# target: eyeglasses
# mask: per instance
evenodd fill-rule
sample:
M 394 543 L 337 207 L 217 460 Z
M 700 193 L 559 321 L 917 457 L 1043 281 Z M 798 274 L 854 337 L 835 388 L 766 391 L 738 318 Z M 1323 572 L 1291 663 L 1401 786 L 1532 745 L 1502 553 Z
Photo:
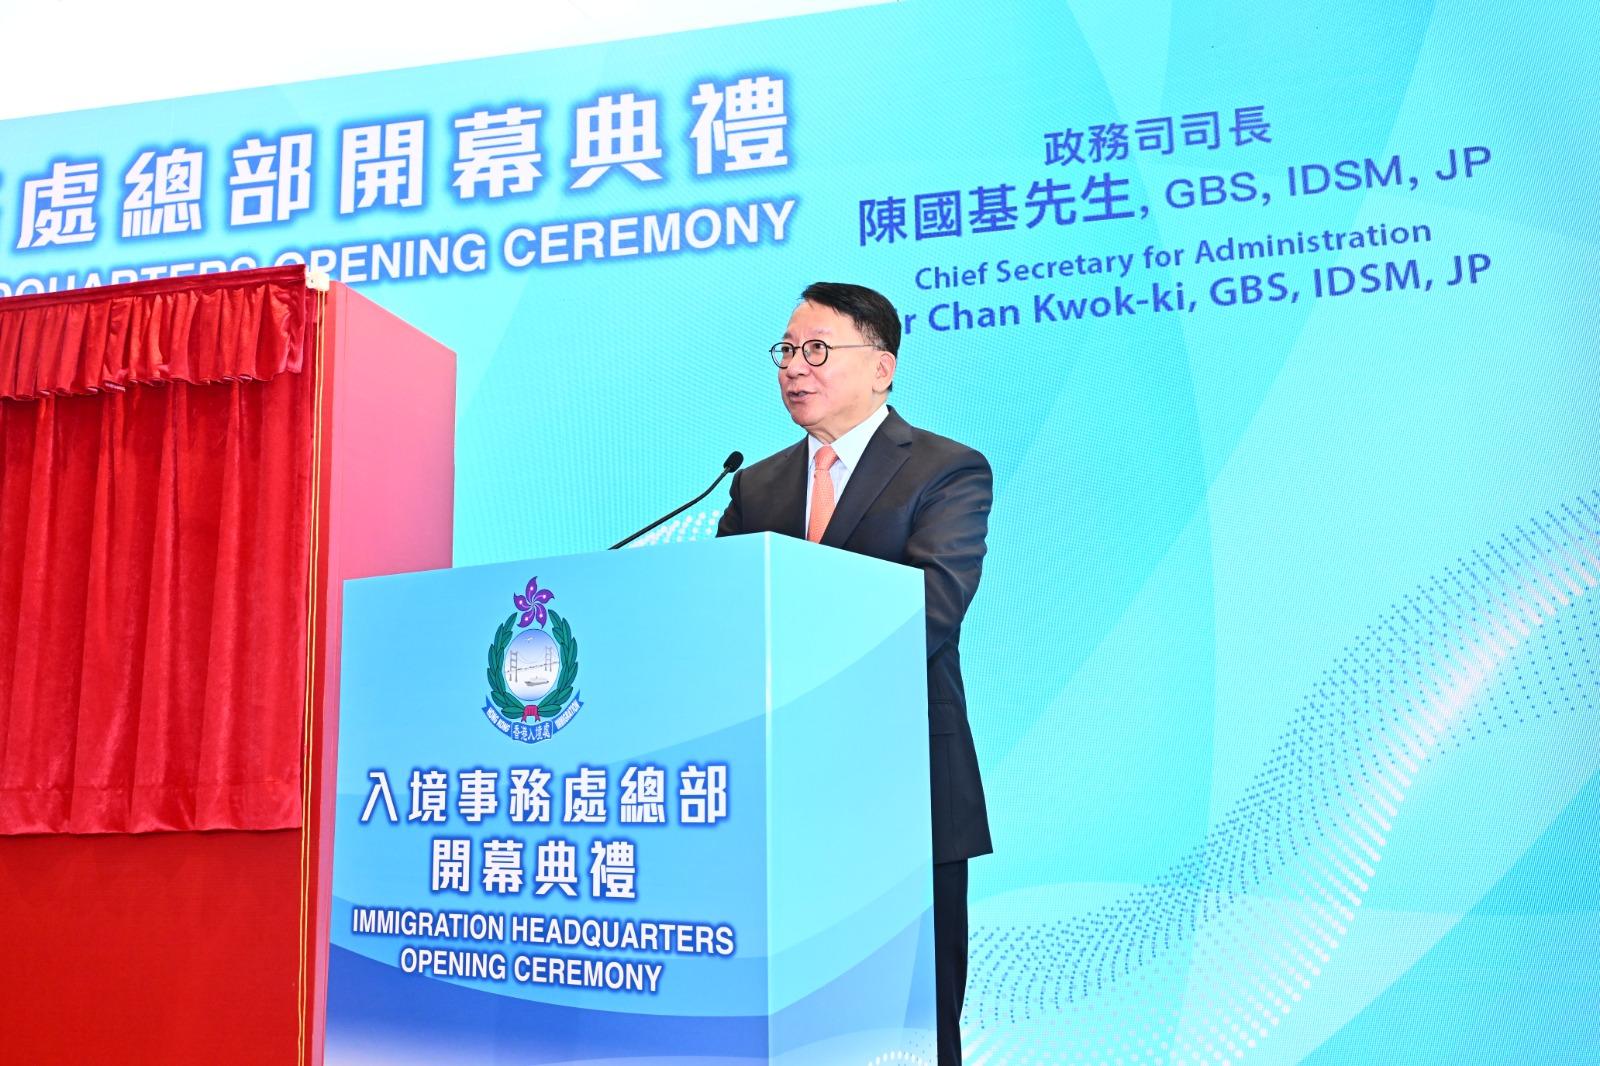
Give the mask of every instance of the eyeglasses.
M 807 363 L 812 366 L 820 366 L 824 364 L 833 350 L 852 348 L 878 348 L 878 345 L 866 344 L 831 345 L 819 339 L 811 339 L 798 346 L 782 341 L 768 349 L 772 359 L 777 367 L 784 368 L 791 362 L 796 352 L 800 352 Z

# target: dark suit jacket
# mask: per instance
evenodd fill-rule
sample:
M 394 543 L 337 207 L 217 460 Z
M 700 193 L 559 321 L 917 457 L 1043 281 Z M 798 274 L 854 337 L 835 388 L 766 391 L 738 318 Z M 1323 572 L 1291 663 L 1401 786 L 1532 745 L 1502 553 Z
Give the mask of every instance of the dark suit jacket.
M 933 846 L 935 863 L 963 859 L 992 851 L 983 788 L 968 720 L 959 653 L 961 622 L 979 583 L 992 495 L 992 474 L 986 459 L 974 449 L 909 425 L 892 409 L 872 438 L 851 475 L 822 539 L 822 544 L 919 568 L 925 573 Z M 804 539 L 809 450 L 803 440 L 737 473 L 732 481 L 730 502 L 719 524 L 718 536 L 771 531 Z

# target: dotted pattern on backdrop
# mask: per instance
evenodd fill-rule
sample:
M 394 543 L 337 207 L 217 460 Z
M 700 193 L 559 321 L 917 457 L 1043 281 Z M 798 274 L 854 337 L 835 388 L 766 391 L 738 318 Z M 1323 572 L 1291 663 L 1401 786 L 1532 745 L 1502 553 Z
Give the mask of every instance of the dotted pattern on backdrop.
M 1095 912 L 1063 921 L 975 928 L 964 1031 L 968 1062 L 1219 1063 L 1245 1060 L 1313 989 L 1356 920 L 1407 798 L 1427 764 L 1472 741 L 1539 719 L 1600 706 L 1600 597 L 1589 595 L 1600 582 L 1600 492 L 1547 511 L 1443 568 L 1377 619 L 1313 686 L 1247 789 L 1201 844 L 1154 882 Z
M 717 525 L 723 512 L 721 508 L 687 512 L 664 524 L 630 544 L 628 548 L 711 539 L 715 537 Z

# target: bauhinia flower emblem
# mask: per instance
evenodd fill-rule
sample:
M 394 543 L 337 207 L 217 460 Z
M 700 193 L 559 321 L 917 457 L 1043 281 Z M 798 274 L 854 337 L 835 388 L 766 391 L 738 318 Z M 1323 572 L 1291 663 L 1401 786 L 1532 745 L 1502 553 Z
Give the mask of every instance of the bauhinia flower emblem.
M 541 629 L 545 626 L 547 619 L 547 610 L 546 606 L 554 596 L 553 592 L 547 589 L 542 590 L 538 588 L 537 575 L 529 580 L 524 594 L 514 594 L 513 600 L 516 607 L 522 614 L 518 626 L 526 628 L 536 619 Z

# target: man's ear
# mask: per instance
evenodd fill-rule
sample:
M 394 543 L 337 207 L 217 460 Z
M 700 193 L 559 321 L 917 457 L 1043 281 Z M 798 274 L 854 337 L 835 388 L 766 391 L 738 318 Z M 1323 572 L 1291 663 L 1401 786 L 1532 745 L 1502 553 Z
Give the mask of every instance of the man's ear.
M 893 354 L 880 349 L 877 360 L 873 388 L 875 392 L 887 393 L 892 386 L 897 364 L 897 357 Z

